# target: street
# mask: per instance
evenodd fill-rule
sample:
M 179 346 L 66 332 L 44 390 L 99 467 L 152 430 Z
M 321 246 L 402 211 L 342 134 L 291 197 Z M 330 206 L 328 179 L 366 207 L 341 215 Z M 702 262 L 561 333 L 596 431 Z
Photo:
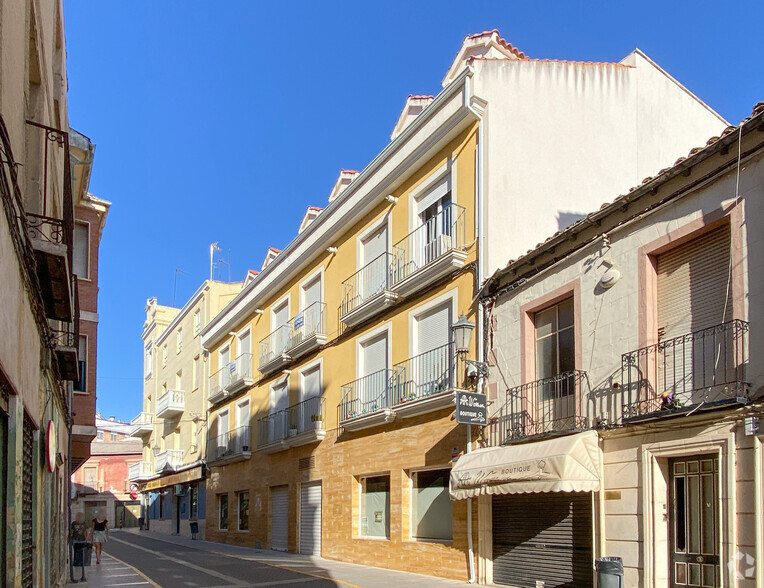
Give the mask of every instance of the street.
M 195 587 L 246 587 L 277 586 L 322 588 L 340 586 L 360 588 L 423 586 L 456 586 L 464 583 L 454 581 L 291 554 L 237 547 L 203 541 L 191 541 L 183 538 L 157 539 L 144 533 L 125 531 L 112 531 L 110 540 L 105 544 L 101 565 L 96 565 L 94 555 L 92 565 L 85 569 L 88 587 L 149 586 L 156 588 Z M 79 570 L 75 570 L 74 577 L 79 578 Z

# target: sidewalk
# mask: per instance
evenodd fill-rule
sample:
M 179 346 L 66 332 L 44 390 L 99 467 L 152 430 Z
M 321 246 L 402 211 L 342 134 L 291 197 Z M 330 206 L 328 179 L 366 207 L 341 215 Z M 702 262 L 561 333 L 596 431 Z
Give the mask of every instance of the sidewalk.
M 86 581 L 80 581 L 82 568 L 74 568 L 73 576 L 77 583 L 66 583 L 65 588 L 99 588 L 111 586 L 129 585 L 138 588 L 150 588 L 155 585 L 130 566 L 110 556 L 104 552 L 101 558 L 101 564 L 96 564 L 95 555 L 92 559 L 92 565 L 85 568 Z
M 417 587 L 466 586 L 466 582 L 444 579 L 423 575 L 336 561 L 317 557 L 244 547 L 148 532 L 142 532 L 135 529 L 126 529 L 119 531 L 111 531 L 115 534 L 135 534 L 155 540 L 245 560 L 253 561 L 306 574 L 323 577 L 352 588 L 389 588 L 393 585 L 397 588 Z M 137 573 L 134 569 L 108 555 L 104 552 L 101 566 L 94 565 L 86 569 L 87 583 L 66 584 L 67 587 L 77 587 L 98 588 L 111 585 L 110 578 L 114 578 L 115 583 L 137 586 L 153 586 L 151 582 Z M 74 578 L 79 577 L 77 571 Z

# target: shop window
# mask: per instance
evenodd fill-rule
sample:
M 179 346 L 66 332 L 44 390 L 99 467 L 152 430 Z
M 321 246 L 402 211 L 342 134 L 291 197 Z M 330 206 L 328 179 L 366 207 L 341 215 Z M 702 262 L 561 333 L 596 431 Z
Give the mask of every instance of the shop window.
M 238 493 L 238 530 L 245 531 L 249 529 L 249 493 L 245 491 Z
M 380 476 L 366 477 L 361 480 L 361 536 L 389 538 L 390 530 L 390 476 L 385 474 Z
M 219 518 L 219 530 L 228 530 L 228 494 L 222 494 L 218 496 Z
M 189 507 L 190 513 L 189 515 L 191 519 L 196 519 L 198 516 L 198 487 L 196 483 L 192 483 L 190 487 L 189 497 L 190 505 Z
M 412 536 L 417 539 L 440 540 L 452 540 L 452 505 L 449 494 L 449 469 L 422 471 L 413 473 L 412 520 Z

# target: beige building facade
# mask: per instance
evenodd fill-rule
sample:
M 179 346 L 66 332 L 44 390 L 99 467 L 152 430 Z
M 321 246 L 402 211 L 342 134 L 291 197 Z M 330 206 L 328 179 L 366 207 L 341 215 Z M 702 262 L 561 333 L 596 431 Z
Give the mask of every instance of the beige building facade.
M 478 502 L 449 500 L 448 480 L 455 458 L 478 445 L 479 430 L 454 423 L 454 401 L 459 392 L 484 388 L 477 359 L 484 355 L 483 308 L 475 303 L 481 286 L 494 268 L 505 265 L 507 256 L 539 241 L 548 226 L 564 228 L 605 197 L 646 175 L 645 165 L 659 169 L 727 123 L 638 51 L 620 62 L 598 65 L 530 59 L 492 31 L 466 38 L 437 96 L 409 96 L 388 145 L 362 172 L 342 170 L 325 209 L 309 208 L 296 236 L 282 252 L 270 247 L 260 273 L 202 330 L 202 344 L 209 353 L 209 421 L 206 537 L 211 540 L 294 552 L 466 580 L 476 577 L 478 554 Z M 452 328 L 462 316 L 476 328 L 470 346 L 458 353 Z M 649 118 L 650 133 L 632 133 L 637 115 Z M 660 129 L 659 118 L 675 119 L 678 129 Z M 577 182 L 587 177 L 590 190 L 582 193 Z
M 764 227 L 764 110 L 761 103 L 739 127 L 730 127 L 687 156 L 507 265 L 484 287 L 481 300 L 486 309 L 491 416 L 484 447 L 458 461 L 451 476 L 451 492 L 454 499 L 476 498 L 479 505 L 479 571 L 481 582 L 514 585 L 593 585 L 594 558 L 612 555 L 623 559 L 625 586 L 761 586 L 762 536 L 762 439 L 759 424 L 764 376 L 764 326 L 760 309 L 764 293 L 762 231 Z
M 143 459 L 130 467 L 128 477 L 131 482 L 138 483 L 142 494 L 142 514 L 147 528 L 154 532 L 191 536 L 191 522 L 198 524 L 203 539 L 206 469 L 204 463 L 207 434 L 207 380 L 205 376 L 207 359 L 201 344 L 200 331 L 241 289 L 242 283 L 228 283 L 206 280 L 182 308 L 159 305 L 156 298 L 148 299 L 143 334 L 144 366 L 143 410 L 131 421 L 130 434 L 143 440 Z

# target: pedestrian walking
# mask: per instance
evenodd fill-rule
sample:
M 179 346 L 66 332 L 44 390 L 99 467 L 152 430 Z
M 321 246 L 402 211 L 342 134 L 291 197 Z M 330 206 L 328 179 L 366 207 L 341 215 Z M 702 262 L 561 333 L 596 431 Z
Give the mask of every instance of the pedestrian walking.
M 93 529 L 92 540 L 96 554 L 96 563 L 100 564 L 102 548 L 103 543 L 107 542 L 109 537 L 109 528 L 108 521 L 100 516 L 99 511 L 96 511 L 93 521 Z
M 73 522 L 72 520 L 70 531 L 70 540 L 72 547 L 72 558 L 70 568 L 70 582 L 75 583 L 79 582 L 74 577 L 74 567 L 81 567 L 81 577 L 79 581 L 86 581 L 84 570 L 85 562 L 85 554 L 90 538 L 91 530 L 86 522 L 84 513 L 78 512 Z

